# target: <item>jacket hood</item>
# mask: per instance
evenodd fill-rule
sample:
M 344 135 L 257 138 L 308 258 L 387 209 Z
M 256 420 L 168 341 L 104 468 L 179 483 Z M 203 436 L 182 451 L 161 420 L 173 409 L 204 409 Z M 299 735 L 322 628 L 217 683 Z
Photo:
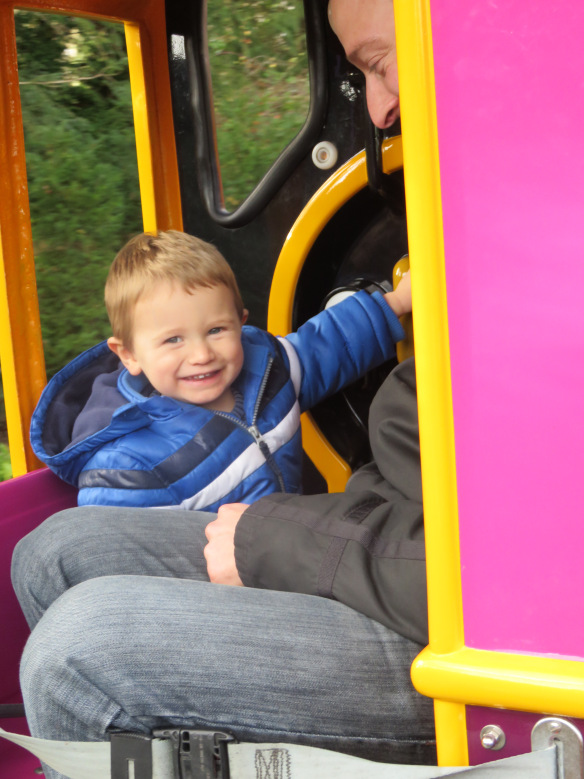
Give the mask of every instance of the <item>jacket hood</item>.
M 138 380 L 142 385 L 148 385 L 144 377 L 130 377 L 117 356 L 108 347 L 106 342 L 102 342 L 77 357 L 51 379 L 42 394 L 31 421 L 31 443 L 35 454 L 62 478 L 75 486 L 79 472 L 95 451 L 106 442 L 120 436 L 121 431 L 127 432 L 148 424 L 149 417 L 139 404 L 139 399 L 147 403 L 148 398 L 140 394 L 141 387 L 123 380 L 127 377 Z

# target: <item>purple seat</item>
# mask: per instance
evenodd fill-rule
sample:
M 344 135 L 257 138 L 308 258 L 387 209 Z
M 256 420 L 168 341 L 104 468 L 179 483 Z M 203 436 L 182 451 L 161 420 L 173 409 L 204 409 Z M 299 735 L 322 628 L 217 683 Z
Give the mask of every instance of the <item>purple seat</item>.
M 10 566 L 13 549 L 19 540 L 49 516 L 63 509 L 76 505 L 76 490 L 63 482 L 50 471 L 44 468 L 0 484 L 0 623 L 2 627 L 2 662 L 0 666 L 0 704 L 11 704 L 21 702 L 18 677 L 18 665 L 29 631 L 11 586 L 10 575 Z M 0 779 L 30 779 L 34 774 L 34 768 L 39 766 L 38 760 L 21 748 L 0 739 Z M 0 727 L 10 731 L 27 732 L 25 719 L 0 719 Z

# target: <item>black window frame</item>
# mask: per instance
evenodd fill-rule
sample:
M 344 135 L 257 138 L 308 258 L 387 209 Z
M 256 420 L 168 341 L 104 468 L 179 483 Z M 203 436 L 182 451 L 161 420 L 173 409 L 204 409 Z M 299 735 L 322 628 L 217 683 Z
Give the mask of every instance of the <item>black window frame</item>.
M 194 0 L 187 9 L 181 8 L 179 26 L 185 31 L 180 36 L 175 32 L 169 36 L 169 53 L 171 69 L 177 66 L 177 37 L 181 38 L 185 61 L 181 65 L 188 84 L 191 115 L 196 129 L 194 137 L 194 155 L 199 188 L 204 205 L 211 219 L 223 227 L 236 228 L 248 224 L 264 209 L 306 156 L 310 155 L 324 125 L 327 111 L 328 89 L 326 42 L 326 3 L 321 0 L 304 0 L 310 98 L 306 121 L 297 135 L 283 150 L 250 193 L 235 210 L 228 212 L 223 203 L 221 178 L 214 129 L 214 109 L 212 101 L 211 73 L 208 55 L 206 23 L 206 0 Z M 177 30 L 177 17 L 174 13 L 173 26 Z

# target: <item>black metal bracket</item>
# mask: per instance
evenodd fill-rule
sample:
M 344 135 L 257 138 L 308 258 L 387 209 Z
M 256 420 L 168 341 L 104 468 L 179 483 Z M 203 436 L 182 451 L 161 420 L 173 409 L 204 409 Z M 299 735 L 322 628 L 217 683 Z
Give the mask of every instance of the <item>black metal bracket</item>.
M 370 189 L 383 198 L 388 198 L 390 191 L 390 175 L 385 173 L 383 169 L 382 146 L 385 135 L 384 131 L 374 125 L 370 117 L 367 104 L 365 80 L 360 70 L 347 74 L 348 81 L 359 96 L 364 116 L 364 139 L 368 185 Z M 399 122 L 393 129 L 399 134 Z
M 111 779 L 152 779 L 152 736 L 123 732 L 112 732 L 111 737 Z
M 368 113 L 365 95 L 363 90 L 363 100 L 366 117 L 365 124 L 365 137 L 366 167 L 369 187 L 375 192 L 382 197 L 388 197 L 388 183 L 391 175 L 386 174 L 383 169 L 382 150 L 382 145 L 384 138 L 384 132 L 373 124 L 370 119 Z
M 0 704 L 0 718 L 16 718 L 25 717 L 25 711 L 24 706 L 21 702 L 16 704 Z

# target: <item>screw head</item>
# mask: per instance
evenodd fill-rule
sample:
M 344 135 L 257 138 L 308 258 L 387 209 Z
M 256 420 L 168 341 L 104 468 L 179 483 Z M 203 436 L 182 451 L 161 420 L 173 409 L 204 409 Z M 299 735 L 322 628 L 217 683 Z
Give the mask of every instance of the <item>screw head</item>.
M 481 729 L 480 736 L 481 745 L 486 749 L 497 751 L 503 748 L 505 744 L 505 735 L 502 729 L 496 725 L 487 725 Z

